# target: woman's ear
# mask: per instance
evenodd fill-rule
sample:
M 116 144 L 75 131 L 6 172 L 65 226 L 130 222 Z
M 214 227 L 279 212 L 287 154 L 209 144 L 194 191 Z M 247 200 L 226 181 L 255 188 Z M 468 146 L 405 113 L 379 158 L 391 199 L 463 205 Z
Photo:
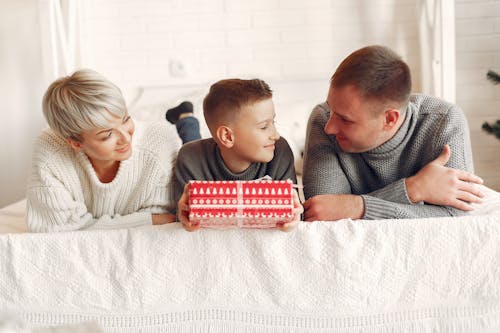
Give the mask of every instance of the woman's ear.
M 231 128 L 223 125 L 218 127 L 216 131 L 217 141 L 219 141 L 223 146 L 227 148 L 231 148 L 234 144 L 234 134 Z
M 391 109 L 387 109 L 385 112 L 385 118 L 384 129 L 389 130 L 393 129 L 398 123 L 399 118 L 400 116 L 400 112 L 398 109 L 392 108 Z
M 72 148 L 76 151 L 80 151 L 82 146 L 82 143 L 73 139 L 69 138 L 66 139 L 67 142 L 70 146 Z

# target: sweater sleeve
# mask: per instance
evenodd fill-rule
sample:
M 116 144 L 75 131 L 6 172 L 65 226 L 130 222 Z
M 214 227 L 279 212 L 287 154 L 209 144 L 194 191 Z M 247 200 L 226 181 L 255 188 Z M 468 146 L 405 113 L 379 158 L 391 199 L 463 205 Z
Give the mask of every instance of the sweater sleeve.
M 303 177 L 304 190 L 305 200 L 317 195 L 324 194 L 348 194 L 352 193 L 350 184 L 339 163 L 337 154 L 332 146 L 333 143 L 323 129 L 329 117 L 329 111 L 325 102 L 315 107 L 310 116 L 308 123 L 304 156 Z
M 363 196 L 365 203 L 365 218 L 369 219 L 384 218 L 412 218 L 438 216 L 459 216 L 467 213 L 452 207 L 444 207 L 426 204 L 424 203 L 412 204 L 409 198 L 406 188 L 405 179 L 401 179 L 382 188 Z M 445 144 L 449 144 L 452 152 L 450 159 L 446 165 L 448 167 L 473 172 L 472 152 L 467 121 L 462 111 L 456 106 L 451 106 L 443 115 L 440 120 L 439 125 L 435 127 L 435 132 L 428 135 L 433 138 L 432 160 L 438 157 L 442 150 Z M 392 210 L 390 206 L 395 206 Z
M 397 219 L 420 218 L 433 217 L 460 216 L 468 213 L 451 207 L 431 205 L 423 203 L 411 204 L 405 204 L 384 200 L 380 198 L 369 195 L 362 195 L 365 205 L 365 212 L 363 219 L 373 220 L 380 219 Z
M 29 230 L 36 232 L 46 232 L 69 231 L 89 228 L 92 229 L 105 229 L 131 227 L 148 224 L 152 224 L 151 213 L 145 212 L 138 212 L 126 215 L 104 215 L 99 218 L 95 218 L 88 211 L 85 203 L 74 200 L 71 194 L 50 172 L 35 172 L 42 177 L 33 177 L 27 192 L 27 223 Z
M 436 138 L 432 141 L 434 145 L 433 149 L 436 159 L 442 151 L 445 144 L 449 144 L 451 151 L 451 157 L 446 166 L 451 168 L 468 171 L 469 172 L 474 172 L 472 152 L 468 123 L 464 113 L 459 107 L 452 105 L 444 117 L 442 117 L 440 124 L 437 128 L 433 138 Z
M 450 207 L 444 207 L 426 204 L 422 202 L 418 203 L 412 203 L 409 198 L 408 194 L 406 190 L 405 179 L 401 179 L 382 188 L 362 196 L 364 200 L 365 208 L 365 212 L 364 219 L 406 218 L 413 218 L 439 216 L 461 216 L 466 212 Z

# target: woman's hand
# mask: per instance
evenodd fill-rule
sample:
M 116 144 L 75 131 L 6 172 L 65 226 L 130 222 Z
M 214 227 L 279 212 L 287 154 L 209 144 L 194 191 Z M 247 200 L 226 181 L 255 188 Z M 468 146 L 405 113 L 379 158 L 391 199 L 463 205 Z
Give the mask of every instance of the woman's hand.
M 152 214 L 152 224 L 155 225 L 160 225 L 174 222 L 177 220 L 176 219 L 175 215 L 171 214 Z

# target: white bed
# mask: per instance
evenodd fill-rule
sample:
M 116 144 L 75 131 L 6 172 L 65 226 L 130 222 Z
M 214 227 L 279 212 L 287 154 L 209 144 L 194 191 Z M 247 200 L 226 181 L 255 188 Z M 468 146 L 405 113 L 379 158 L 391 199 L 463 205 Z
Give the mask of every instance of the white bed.
M 19 201 L 7 206 L 0 209 L 0 233 L 12 233 L 27 232 L 27 227 L 25 221 L 26 200 L 21 200 Z
M 1 231 L 0 238 L 0 310 L 15 315 L 32 327 L 89 323 L 95 323 L 105 332 L 380 332 L 500 332 L 500 194 L 490 190 L 487 202 L 473 215 L 461 217 L 406 220 L 350 221 L 303 223 L 291 233 L 267 230 L 203 230 L 190 234 L 176 224 L 107 231 L 85 231 L 50 234 L 25 233 L 23 202 L 0 210 Z
M 103 332 L 437 332 L 500 332 L 500 194 L 486 188 L 487 200 L 473 214 L 463 217 L 404 220 L 350 221 L 302 223 L 291 233 L 268 230 L 203 230 L 189 234 L 177 224 L 104 231 L 84 231 L 53 234 L 34 234 L 26 232 L 24 200 L 0 210 L 0 333 L 13 331 L 2 330 L 2 313 L 34 328 L 85 323 L 81 332 L 96 332 L 86 328 L 99 326 Z M 299 156 L 310 105 L 302 100 L 321 100 L 323 82 L 308 82 L 299 94 L 286 86 L 272 85 L 288 103 L 276 102 L 280 131 L 290 142 L 295 155 Z M 162 89 L 149 89 L 130 111 L 139 120 L 163 120 L 164 110 L 187 98 L 194 102 L 196 115 L 202 117 L 199 108 L 204 91 L 198 87 L 175 93 L 173 98 L 166 98 Z M 67 332 L 78 332 L 73 325 Z

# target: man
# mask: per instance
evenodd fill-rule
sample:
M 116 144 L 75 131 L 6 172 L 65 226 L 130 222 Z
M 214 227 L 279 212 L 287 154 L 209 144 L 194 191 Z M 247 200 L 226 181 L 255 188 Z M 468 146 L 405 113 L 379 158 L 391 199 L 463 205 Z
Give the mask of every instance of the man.
M 309 119 L 303 173 L 304 193 L 306 198 L 304 220 L 337 220 L 343 218 L 364 219 L 409 218 L 458 215 L 472 209 L 470 203 L 480 202 L 483 195 L 473 183 L 482 183 L 481 179 L 473 174 L 473 164 L 468 126 L 464 114 L 458 107 L 437 98 L 418 94 L 411 96 L 411 77 L 408 65 L 392 50 L 381 46 L 369 46 L 353 52 L 340 65 L 332 77 L 327 101 L 316 106 Z

